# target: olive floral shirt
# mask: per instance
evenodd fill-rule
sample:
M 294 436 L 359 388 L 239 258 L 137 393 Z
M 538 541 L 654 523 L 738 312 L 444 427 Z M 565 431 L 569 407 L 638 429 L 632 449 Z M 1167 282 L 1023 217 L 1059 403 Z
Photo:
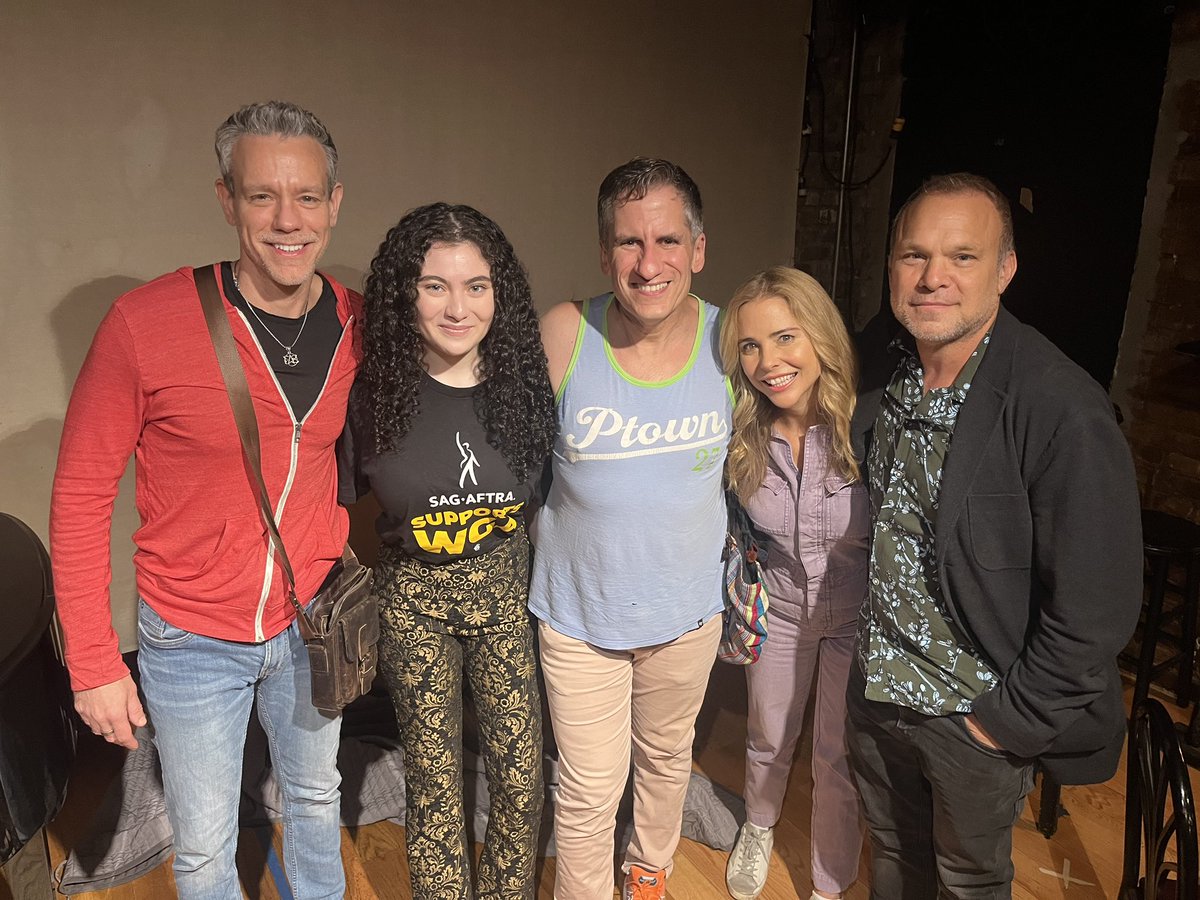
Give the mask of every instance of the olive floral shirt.
M 869 484 L 873 529 L 869 569 L 869 598 L 859 619 L 859 664 L 866 678 L 867 699 L 893 703 L 930 715 L 971 712 L 973 700 L 997 684 L 997 674 L 982 660 L 947 615 L 935 549 L 936 520 L 944 465 L 949 451 L 956 419 L 990 339 L 988 331 L 951 386 L 924 392 L 923 368 L 909 338 L 896 338 L 891 347 L 900 349 L 903 357 L 884 392 L 868 459 Z

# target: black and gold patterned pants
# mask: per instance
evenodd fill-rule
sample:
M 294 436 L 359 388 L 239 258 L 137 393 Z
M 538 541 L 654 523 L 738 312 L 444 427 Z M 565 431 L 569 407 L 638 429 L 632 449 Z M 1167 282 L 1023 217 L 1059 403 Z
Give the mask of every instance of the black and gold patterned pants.
M 526 610 L 529 544 L 521 533 L 484 557 L 434 567 L 386 552 L 375 575 L 382 613 L 381 665 L 396 711 L 405 759 L 406 793 L 406 842 L 414 900 L 531 900 L 533 896 L 538 832 L 543 801 L 541 704 L 537 681 L 533 631 Z M 490 814 L 474 892 L 471 885 L 463 799 L 463 675 L 465 670 L 480 727 L 490 800 Z

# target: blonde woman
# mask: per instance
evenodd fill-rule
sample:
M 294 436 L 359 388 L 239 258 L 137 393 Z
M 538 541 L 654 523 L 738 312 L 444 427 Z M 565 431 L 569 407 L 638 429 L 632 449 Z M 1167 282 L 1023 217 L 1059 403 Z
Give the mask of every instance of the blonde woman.
M 812 898 L 838 898 L 856 880 L 862 836 L 857 797 L 849 769 L 844 732 L 847 687 L 857 616 L 867 589 L 868 496 L 850 445 L 850 422 L 855 403 L 856 365 L 851 343 L 836 307 L 814 278 L 796 270 L 778 266 L 755 275 L 738 290 L 728 307 L 721 331 L 722 362 L 735 390 L 734 431 L 727 458 L 727 481 L 767 540 L 766 586 L 771 600 L 769 638 L 757 663 L 746 668 L 749 700 L 745 795 L 748 815 L 727 866 L 727 887 L 735 900 L 754 900 L 765 886 L 775 824 L 778 820 L 812 682 L 816 678 L 812 773 Z

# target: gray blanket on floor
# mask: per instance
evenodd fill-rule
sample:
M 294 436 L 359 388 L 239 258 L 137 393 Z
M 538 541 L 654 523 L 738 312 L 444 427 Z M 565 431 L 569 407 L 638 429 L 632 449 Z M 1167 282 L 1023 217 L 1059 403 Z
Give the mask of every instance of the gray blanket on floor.
M 63 895 L 100 890 L 129 882 L 166 861 L 171 852 L 172 832 L 166 816 L 161 777 L 156 750 L 147 729 L 138 729 L 139 749 L 129 752 L 118 779 L 114 780 L 95 815 L 86 839 L 74 849 L 56 873 L 57 888 Z M 359 826 L 390 819 L 403 825 L 405 804 L 403 757 L 399 748 L 392 739 L 361 736 L 343 738 L 339 754 L 339 769 L 343 775 L 341 814 L 345 826 Z M 692 773 L 683 813 L 683 836 L 718 849 L 731 850 L 744 812 L 744 801 L 697 773 Z M 248 739 L 240 815 L 242 826 L 266 825 L 281 818 L 280 792 L 268 764 L 265 740 L 258 729 L 252 728 Z M 468 823 L 472 841 L 483 841 L 489 806 L 483 762 L 475 754 L 464 750 L 465 802 L 471 812 Z M 553 806 L 558 784 L 556 760 L 545 759 L 547 800 L 541 833 L 542 855 L 553 855 Z M 625 846 L 632 831 L 630 791 L 618 815 L 619 846 Z

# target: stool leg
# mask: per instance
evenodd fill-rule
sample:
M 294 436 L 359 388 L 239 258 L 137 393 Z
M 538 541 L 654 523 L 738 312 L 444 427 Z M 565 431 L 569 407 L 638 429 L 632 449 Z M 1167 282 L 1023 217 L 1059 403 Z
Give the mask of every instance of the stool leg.
M 1036 826 L 1045 838 L 1049 839 L 1056 833 L 1059 817 L 1067 813 L 1061 804 L 1061 786 L 1053 776 L 1043 769 L 1042 777 L 1040 801 Z
M 1187 562 L 1181 623 L 1181 653 L 1178 682 L 1176 690 L 1176 705 L 1185 708 L 1191 700 L 1196 643 L 1197 619 L 1197 607 L 1200 602 L 1200 556 L 1192 553 Z
M 1162 607 L 1168 574 L 1169 560 L 1166 556 L 1155 555 L 1150 559 L 1151 573 L 1151 585 L 1142 637 L 1142 642 L 1131 710 L 1135 710 L 1147 698 L 1153 669 Z

